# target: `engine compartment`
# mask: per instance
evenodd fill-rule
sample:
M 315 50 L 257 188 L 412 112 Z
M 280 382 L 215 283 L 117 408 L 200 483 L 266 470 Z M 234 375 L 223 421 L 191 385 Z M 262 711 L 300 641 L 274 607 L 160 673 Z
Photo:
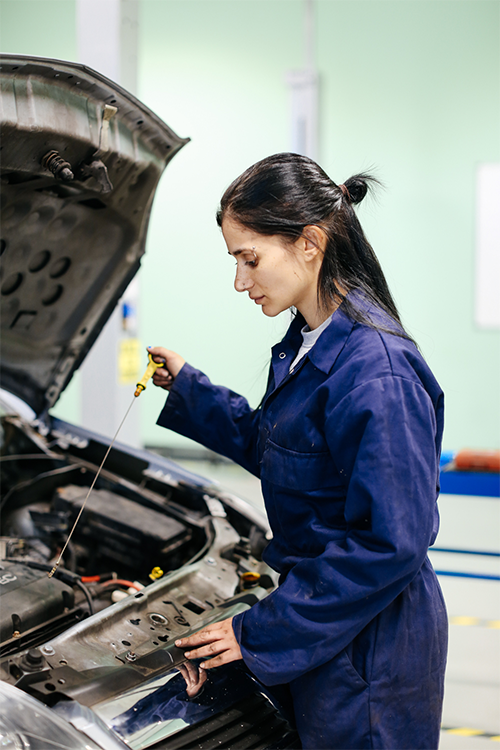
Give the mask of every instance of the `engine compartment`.
M 0 657 L 10 657 L 51 640 L 91 616 L 100 613 L 128 597 L 132 600 L 148 587 L 159 585 L 175 572 L 187 570 L 189 580 L 180 591 L 177 586 L 175 600 L 170 595 L 146 617 L 148 631 L 159 624 L 176 623 L 180 632 L 203 618 L 223 602 L 251 588 L 259 587 L 263 595 L 275 585 L 268 568 L 258 560 L 265 542 L 265 531 L 224 500 L 224 494 L 211 485 L 188 481 L 189 477 L 176 476 L 164 458 L 152 463 L 151 455 L 120 446 L 114 447 L 80 515 L 85 500 L 107 446 L 94 436 L 64 423 L 30 424 L 16 416 L 8 415 L 2 418 L 0 577 Z M 74 533 L 54 577 L 48 577 L 78 517 Z M 131 613 L 126 623 L 129 633 L 131 620 L 137 626 L 141 618 Z M 202 574 L 192 565 L 203 560 Z M 128 636 L 115 639 L 123 646 Z

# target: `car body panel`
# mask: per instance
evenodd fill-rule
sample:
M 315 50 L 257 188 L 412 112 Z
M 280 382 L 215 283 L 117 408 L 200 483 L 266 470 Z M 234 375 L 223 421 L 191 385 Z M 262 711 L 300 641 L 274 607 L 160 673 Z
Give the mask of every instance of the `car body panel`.
M 0 57 L 0 117 L 3 148 L 1 169 L 2 201 L 1 274 L 0 289 L 2 346 L 1 386 L 23 399 L 39 415 L 54 405 L 138 269 L 143 255 L 150 211 L 155 189 L 166 165 L 189 139 L 182 139 L 134 97 L 104 77 L 82 65 L 44 59 L 4 55 Z

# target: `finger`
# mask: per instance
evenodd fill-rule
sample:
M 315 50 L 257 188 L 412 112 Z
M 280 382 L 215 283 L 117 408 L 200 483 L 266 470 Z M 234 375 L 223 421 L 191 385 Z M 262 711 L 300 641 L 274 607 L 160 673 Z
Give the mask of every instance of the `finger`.
M 153 382 L 158 384 L 173 380 L 173 377 L 170 372 L 166 369 L 161 368 L 161 369 L 156 371 L 153 375 Z
M 222 653 L 213 657 L 209 660 L 201 663 L 200 668 L 204 670 L 208 670 L 214 668 L 230 663 L 236 660 L 241 659 L 241 655 L 239 655 L 231 650 L 227 650 Z
M 163 371 L 163 367 L 162 370 L 156 372 L 153 376 L 152 380 L 154 386 L 162 388 L 168 390 L 172 387 L 174 380 L 173 376 L 169 372 L 168 370 Z M 160 375 L 159 373 L 163 373 Z
M 183 654 L 188 659 L 200 659 L 212 656 L 230 648 L 230 645 L 227 641 L 219 640 L 186 652 Z
M 175 645 L 181 648 L 187 648 L 215 640 L 224 636 L 228 632 L 228 628 L 223 624 L 227 621 L 223 621 L 222 623 L 214 623 L 207 626 L 193 635 L 175 641 Z
M 148 353 L 152 355 L 153 358 L 163 359 L 167 359 L 172 352 L 164 347 L 156 346 L 151 347 L 147 347 Z

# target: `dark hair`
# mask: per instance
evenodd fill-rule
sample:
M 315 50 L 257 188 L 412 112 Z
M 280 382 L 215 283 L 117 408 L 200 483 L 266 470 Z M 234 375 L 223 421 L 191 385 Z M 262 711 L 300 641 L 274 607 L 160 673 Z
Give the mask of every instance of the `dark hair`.
M 222 197 L 216 220 L 220 227 L 226 217 L 262 235 L 278 235 L 293 243 L 303 234 L 304 226 L 315 225 L 322 228 L 328 238 L 318 280 L 318 303 L 326 308 L 332 300 L 339 298 L 343 301 L 343 310 L 354 320 L 405 338 L 410 338 L 404 330 L 395 304 L 378 260 L 364 233 L 353 207 L 362 201 L 368 191 L 379 181 L 369 174 L 357 174 L 339 185 L 333 182 L 317 163 L 307 157 L 292 153 L 283 153 L 270 156 L 251 166 L 229 186 Z M 387 315 L 370 317 L 362 298 L 369 300 Z M 345 296 L 339 287 L 350 291 L 357 290 L 362 294 Z

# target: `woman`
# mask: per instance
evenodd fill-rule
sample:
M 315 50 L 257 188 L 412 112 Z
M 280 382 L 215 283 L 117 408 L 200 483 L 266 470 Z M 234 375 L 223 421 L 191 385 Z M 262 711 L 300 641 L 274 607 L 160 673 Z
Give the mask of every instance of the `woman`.
M 237 260 L 235 288 L 246 293 L 270 317 L 290 308 L 297 312 L 282 342 L 273 348 L 268 387 L 261 405 L 255 411 L 238 395 L 214 384 L 175 353 L 157 346 L 150 353 L 166 360 L 166 370 L 158 369 L 153 382 L 171 392 L 157 423 L 196 440 L 233 460 L 260 478 L 273 537 L 263 557 L 280 575 L 280 587 L 249 610 L 177 642 L 191 659 L 212 657 L 202 665 L 206 670 L 241 658 L 265 685 L 288 684 L 303 748 L 438 748 L 447 640 L 446 614 L 441 592 L 426 553 L 436 536 L 439 455 L 443 424 L 443 395 L 436 381 L 403 327 L 378 262 L 352 208 L 364 198 L 372 178 L 360 174 L 337 186 L 311 159 L 293 154 L 279 154 L 263 160 L 244 172 L 225 192 L 217 217 L 230 255 Z

